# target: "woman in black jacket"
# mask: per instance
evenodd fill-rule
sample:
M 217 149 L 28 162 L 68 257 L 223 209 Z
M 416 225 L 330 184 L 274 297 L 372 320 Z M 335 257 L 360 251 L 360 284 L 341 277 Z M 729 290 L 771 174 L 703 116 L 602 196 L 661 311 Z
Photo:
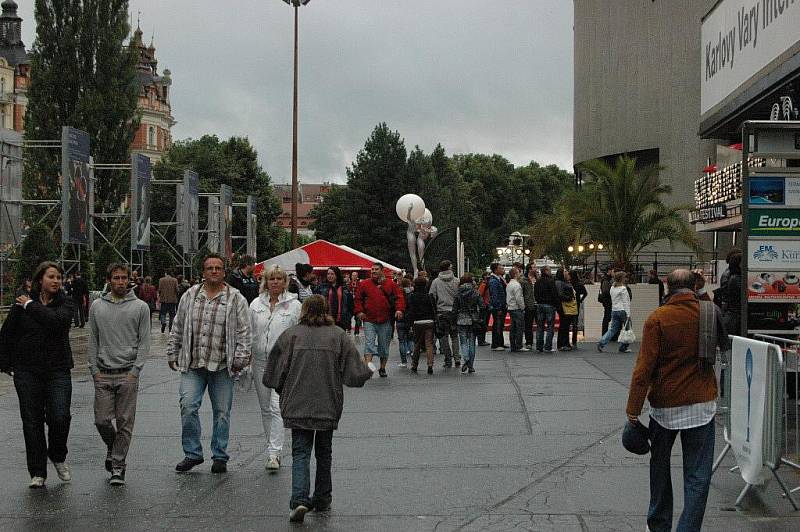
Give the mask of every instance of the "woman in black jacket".
M 70 370 L 74 366 L 69 340 L 69 330 L 75 309 L 74 303 L 62 290 L 63 271 L 57 263 L 42 262 L 33 276 L 31 296 L 23 295 L 18 297 L 0 331 L 0 371 L 12 375 L 19 400 L 28 469 L 31 477 L 30 488 L 43 488 L 47 473 L 47 457 L 53 462 L 60 480 L 67 482 L 71 480 L 70 468 L 65 462 L 67 454 L 67 439 L 71 422 L 70 408 L 72 387 Z M 49 429 L 45 437 L 45 423 Z
M 416 373 L 423 344 L 426 352 L 428 367 L 427 373 L 432 375 L 434 358 L 433 351 L 434 320 L 436 315 L 434 306 L 427 289 L 427 280 L 423 277 L 417 277 L 414 281 L 414 291 L 406 297 L 408 305 L 406 310 L 408 322 L 412 325 L 415 343 L 412 358 L 411 371 Z
M 570 282 L 572 285 L 574 291 L 578 309 L 578 315 L 572 318 L 572 331 L 571 335 L 572 339 L 572 349 L 577 351 L 578 347 L 577 336 L 579 327 L 581 326 L 583 321 L 582 310 L 582 303 L 588 295 L 588 293 L 577 272 L 570 272 Z

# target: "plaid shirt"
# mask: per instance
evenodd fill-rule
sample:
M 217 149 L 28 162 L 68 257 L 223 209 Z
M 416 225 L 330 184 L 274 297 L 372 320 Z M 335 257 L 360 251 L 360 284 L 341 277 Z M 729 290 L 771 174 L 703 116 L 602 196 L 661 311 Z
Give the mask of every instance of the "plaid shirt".
M 209 371 L 215 371 L 226 367 L 225 341 L 226 319 L 226 307 L 228 303 L 227 290 L 223 290 L 213 298 L 209 300 L 203 285 L 197 294 L 191 318 L 193 322 L 193 336 L 190 368 L 205 368 Z

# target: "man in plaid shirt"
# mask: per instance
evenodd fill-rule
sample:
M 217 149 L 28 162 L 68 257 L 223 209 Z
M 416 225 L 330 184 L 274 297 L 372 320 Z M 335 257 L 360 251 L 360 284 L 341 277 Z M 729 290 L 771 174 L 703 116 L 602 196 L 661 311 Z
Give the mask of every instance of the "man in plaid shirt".
M 236 289 L 226 284 L 224 259 L 218 254 L 208 254 L 203 261 L 204 282 L 189 289 L 181 299 L 167 348 L 168 363 L 172 371 L 181 371 L 180 400 L 182 428 L 182 443 L 185 457 L 176 467 L 176 471 L 184 473 L 203 462 L 203 453 L 200 441 L 201 427 L 198 413 L 206 387 L 212 404 L 213 416 L 213 427 L 211 445 L 213 463 L 211 473 L 226 473 L 229 456 L 226 451 L 229 435 L 234 379 L 250 362 L 250 349 L 251 341 L 249 308 L 245 297 Z

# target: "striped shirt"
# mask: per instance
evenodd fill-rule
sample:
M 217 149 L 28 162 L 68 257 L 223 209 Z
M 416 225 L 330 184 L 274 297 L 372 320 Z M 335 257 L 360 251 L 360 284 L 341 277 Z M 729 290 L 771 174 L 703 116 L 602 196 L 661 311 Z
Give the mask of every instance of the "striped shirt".
M 205 368 L 209 371 L 216 371 L 227 366 L 225 347 L 226 335 L 226 308 L 228 301 L 228 291 L 227 286 L 213 298 L 209 300 L 203 285 L 197 294 L 191 318 L 193 322 L 193 334 L 190 367 L 194 369 Z
M 708 424 L 714 417 L 716 413 L 716 401 L 713 400 L 705 402 L 666 408 L 651 408 L 650 415 L 658 424 L 667 429 L 672 430 L 681 430 L 693 428 Z

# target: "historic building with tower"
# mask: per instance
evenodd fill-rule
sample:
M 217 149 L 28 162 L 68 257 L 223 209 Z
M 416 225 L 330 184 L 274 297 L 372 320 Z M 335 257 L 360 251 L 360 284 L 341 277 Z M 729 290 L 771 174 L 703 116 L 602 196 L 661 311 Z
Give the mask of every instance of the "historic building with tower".
M 17 14 L 18 4 L 12 0 L 4 0 L 0 6 L 2 13 L 0 17 L 0 128 L 14 130 L 21 133 L 24 129 L 24 122 L 27 105 L 27 92 L 31 78 L 31 67 L 29 57 L 22 40 L 21 26 L 22 20 Z

